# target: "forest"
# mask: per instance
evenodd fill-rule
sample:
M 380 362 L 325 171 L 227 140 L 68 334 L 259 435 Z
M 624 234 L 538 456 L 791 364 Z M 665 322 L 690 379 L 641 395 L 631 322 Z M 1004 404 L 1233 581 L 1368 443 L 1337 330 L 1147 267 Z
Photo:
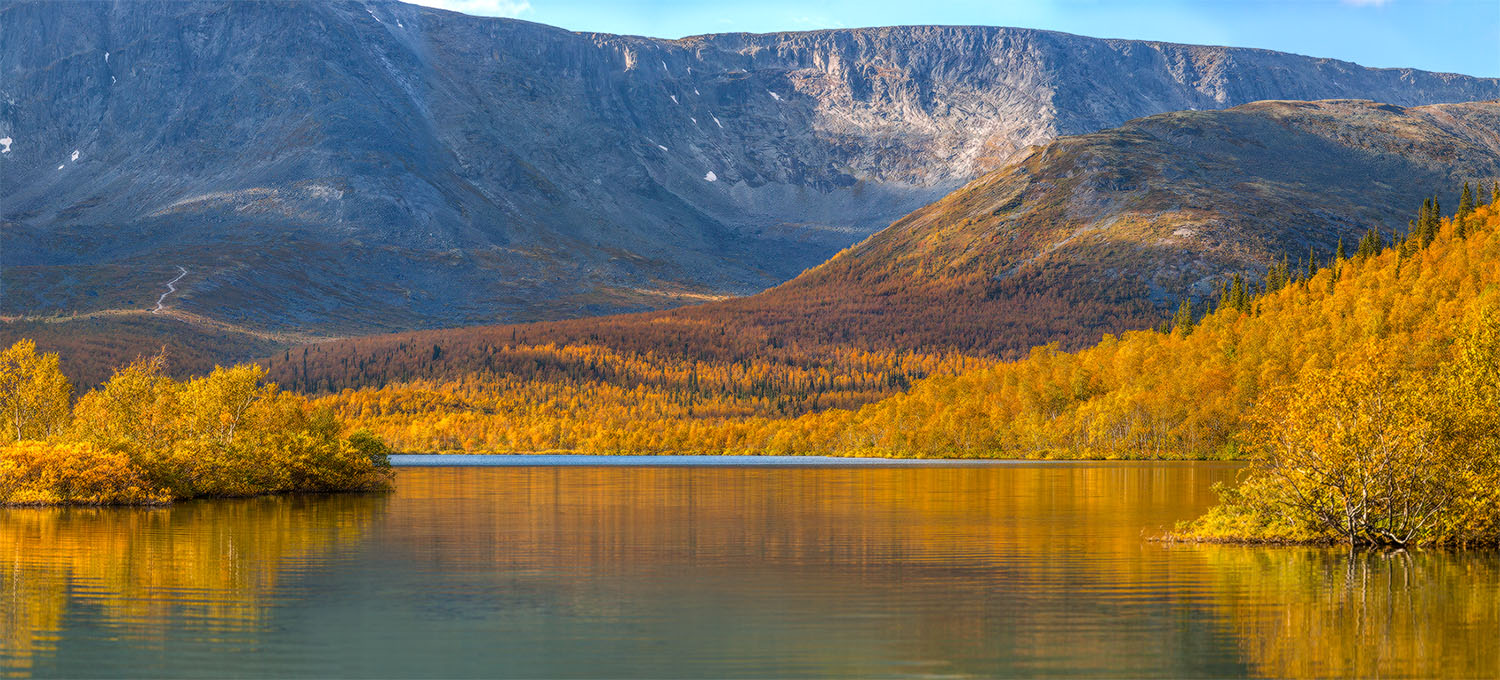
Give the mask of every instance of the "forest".
M 1500 189 L 1481 193 L 1465 184 L 1456 212 L 1445 218 L 1436 197 L 1424 203 L 1404 235 L 1370 233 L 1320 260 L 1314 251 L 1294 267 L 1287 257 L 1268 263 L 1262 275 L 1225 278 L 1213 300 L 1188 300 L 1153 329 L 1106 335 L 1093 347 L 1069 353 L 1049 343 L 1014 361 L 960 353 L 862 349 L 809 337 L 780 337 L 767 324 L 745 326 L 647 314 L 586 325 L 581 321 L 483 330 L 466 336 L 410 334 L 371 339 L 381 353 L 345 343 L 288 350 L 260 365 L 242 365 L 179 382 L 164 374 L 164 356 L 140 359 L 73 403 L 56 358 L 23 341 L 5 352 L 0 411 L 8 425 L 0 446 L 0 499 L 9 503 L 149 502 L 294 490 L 376 488 L 385 483 L 385 441 L 400 451 L 883 456 L 932 458 L 1253 459 L 1256 479 L 1226 497 L 1226 505 L 1178 534 L 1193 540 L 1328 540 L 1390 544 L 1491 540 L 1496 519 L 1454 514 L 1454 503 L 1473 501 L 1498 480 L 1486 413 L 1500 411 L 1496 299 L 1500 291 Z M 1353 505 L 1353 481 L 1374 475 L 1389 489 L 1421 490 L 1395 506 Z M 316 396 L 303 396 L 264 382 L 268 373 Z M 555 336 L 586 330 L 588 342 L 560 345 Z M 1374 441 L 1391 454 L 1369 464 Z M 1336 452 L 1312 444 L 1339 441 Z
M 289 352 L 270 364 L 272 372 L 334 382 L 356 375 L 391 379 L 377 387 L 348 388 L 317 398 L 342 418 L 373 431 L 402 451 L 813 454 L 919 457 L 1129 458 L 1143 459 L 1243 457 L 1242 424 L 1259 399 L 1306 373 L 1346 365 L 1370 342 L 1398 357 L 1402 370 L 1432 371 L 1449 359 L 1462 329 L 1494 298 L 1500 259 L 1493 191 L 1489 207 L 1467 188 L 1455 217 L 1442 218 L 1435 200 L 1424 205 L 1405 236 L 1372 234 L 1314 264 L 1315 252 L 1299 266 L 1274 261 L 1261 277 L 1232 276 L 1208 305 L 1187 302 L 1158 328 L 1106 336 L 1097 345 L 1074 353 L 1044 344 L 1019 361 L 1004 362 L 984 357 L 867 352 L 757 338 L 768 350 L 754 359 L 732 325 L 662 323 L 656 335 L 638 334 L 625 323 L 593 345 L 530 345 L 517 329 L 517 343 L 464 347 L 423 343 L 421 335 L 400 336 L 400 351 L 382 355 L 318 356 L 318 347 Z M 433 364 L 446 365 L 449 377 L 434 378 Z M 403 372 L 424 377 L 401 382 Z
M 305 397 L 263 382 L 264 368 L 251 364 L 215 368 L 212 373 L 182 381 L 166 376 L 164 355 L 142 358 L 116 371 L 105 384 L 73 400 L 72 387 L 60 369 L 56 353 L 38 353 L 33 342 L 24 339 L 0 353 L 0 505 L 68 505 L 161 504 L 198 497 L 239 497 L 274 493 L 375 490 L 389 487 L 389 447 L 367 431 L 348 432 L 329 409 L 313 405 Z

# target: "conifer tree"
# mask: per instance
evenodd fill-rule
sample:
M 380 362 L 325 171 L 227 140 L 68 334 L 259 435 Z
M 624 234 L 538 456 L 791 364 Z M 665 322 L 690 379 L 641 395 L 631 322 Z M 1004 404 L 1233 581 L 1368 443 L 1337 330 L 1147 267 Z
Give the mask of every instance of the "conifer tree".
M 1470 184 L 1466 181 L 1463 186 L 1460 200 L 1458 208 L 1453 220 L 1454 224 L 1454 233 L 1457 238 L 1464 238 L 1466 235 L 1466 219 L 1468 215 L 1474 208 L 1474 198 L 1470 188 Z
M 1409 232 L 1408 237 L 1416 240 L 1417 244 L 1424 242 L 1426 238 L 1425 234 L 1429 221 L 1429 214 L 1431 210 L 1431 198 L 1425 198 L 1419 212 L 1414 231 Z
M 1267 292 L 1279 290 L 1287 285 L 1290 281 L 1290 273 L 1286 256 L 1284 253 L 1280 262 L 1273 262 L 1267 270 L 1264 283 L 1264 287 Z
M 1441 211 L 1439 202 L 1437 198 L 1433 197 L 1427 207 L 1424 223 L 1421 232 L 1422 240 L 1420 245 L 1424 247 L 1430 245 L 1437 234 L 1440 223 Z
M 1372 227 L 1364 234 L 1359 243 L 1356 256 L 1360 261 L 1377 254 L 1383 249 L 1383 245 L 1380 234 L 1377 229 Z
M 1173 319 L 1173 330 L 1181 336 L 1185 337 L 1191 334 L 1194 322 L 1191 302 L 1189 298 L 1184 298 L 1181 302 L 1178 310 Z
M 1339 279 L 1341 275 L 1343 263 L 1345 259 L 1345 251 L 1342 238 L 1340 238 L 1337 243 L 1336 251 L 1333 260 L 1329 263 L 1330 276 L 1328 286 L 1329 293 L 1332 293 L 1335 284 Z

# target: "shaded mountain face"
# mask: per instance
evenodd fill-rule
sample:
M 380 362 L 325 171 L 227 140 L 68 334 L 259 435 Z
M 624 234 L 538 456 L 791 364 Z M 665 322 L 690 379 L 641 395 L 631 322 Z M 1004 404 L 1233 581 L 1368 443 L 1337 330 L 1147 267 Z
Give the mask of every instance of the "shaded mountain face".
M 1048 342 L 1075 349 L 1095 343 L 1105 333 L 1153 326 L 1167 319 L 1181 297 L 1205 297 L 1232 272 L 1258 276 L 1285 254 L 1293 267 L 1311 248 L 1320 264 L 1331 258 L 1341 237 L 1353 255 L 1356 239 L 1373 227 L 1390 240 L 1427 197 L 1437 194 L 1447 215 L 1453 213 L 1462 181 L 1482 182 L 1485 203 L 1500 174 L 1500 101 L 1405 108 L 1365 101 L 1261 102 L 1221 111 L 1160 114 L 1097 133 L 1061 138 L 917 211 L 783 286 L 753 296 L 658 312 L 512 326 L 492 326 L 366 337 L 296 349 L 268 361 L 277 382 L 318 391 L 505 370 L 518 346 L 554 344 L 603 347 L 609 351 L 737 366 L 760 362 L 825 366 L 843 349 L 963 353 L 1014 358 Z M 598 363 L 582 363 L 558 375 L 598 370 Z
M 674 41 L 595 34 L 380 2 L 9 2 L 0 11 L 7 38 L 0 48 L 0 219 L 3 223 L 0 313 L 26 315 L 151 308 L 183 266 L 168 306 L 224 323 L 275 331 L 342 333 L 552 318 L 661 307 L 750 292 L 784 281 L 906 213 L 1058 135 L 1088 132 L 1161 111 L 1221 108 L 1260 99 L 1372 98 L 1400 105 L 1500 97 L 1497 80 L 1383 69 L 1264 51 L 1094 39 L 1018 29 L 917 27 L 697 37 Z

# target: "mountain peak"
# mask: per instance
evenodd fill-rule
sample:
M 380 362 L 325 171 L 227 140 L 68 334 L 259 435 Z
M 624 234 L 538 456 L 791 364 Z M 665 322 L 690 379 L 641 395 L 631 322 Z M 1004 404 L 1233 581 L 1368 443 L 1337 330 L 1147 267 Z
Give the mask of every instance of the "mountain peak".
M 179 308 L 227 323 L 326 334 L 554 318 L 673 306 L 708 296 L 748 294 L 782 282 L 906 214 L 1062 135 L 1088 133 L 1165 111 L 1224 108 L 1264 99 L 1369 98 L 1400 106 L 1500 97 L 1497 80 L 1374 68 L 1259 50 L 1092 38 L 1028 29 L 928 26 L 697 36 L 676 40 L 579 33 L 523 21 L 480 18 L 398 3 L 16 2 L 0 7 L 11 36 L 0 51 L 0 137 L 12 140 L 0 160 L 6 179 L 1 312 L 18 316 L 137 308 L 160 293 L 157 273 L 181 265 L 197 273 L 176 297 Z

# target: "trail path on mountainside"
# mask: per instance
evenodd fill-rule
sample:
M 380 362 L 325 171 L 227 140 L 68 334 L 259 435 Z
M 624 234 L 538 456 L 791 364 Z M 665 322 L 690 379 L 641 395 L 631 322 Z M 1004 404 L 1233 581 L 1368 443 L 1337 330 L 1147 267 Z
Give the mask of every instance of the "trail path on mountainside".
M 110 317 L 125 317 L 150 314 L 167 317 L 196 326 L 211 328 L 221 332 L 251 336 L 259 339 L 296 345 L 339 339 L 343 336 L 322 335 L 291 331 L 271 331 L 248 327 L 217 320 L 196 313 L 164 306 L 165 300 L 173 293 L 178 292 L 177 284 L 190 272 L 178 264 L 179 275 L 165 283 L 167 290 L 159 296 L 154 308 L 147 310 L 139 309 L 102 309 L 68 315 L 0 315 L 0 323 L 30 322 L 53 323 L 63 323 Z
M 152 311 L 153 314 L 159 313 L 164 309 L 163 304 L 166 298 L 172 293 L 177 291 L 175 284 L 188 274 L 189 271 L 179 265 L 178 268 L 180 273 L 177 277 L 166 283 L 168 290 L 161 295 L 158 300 L 155 307 Z

